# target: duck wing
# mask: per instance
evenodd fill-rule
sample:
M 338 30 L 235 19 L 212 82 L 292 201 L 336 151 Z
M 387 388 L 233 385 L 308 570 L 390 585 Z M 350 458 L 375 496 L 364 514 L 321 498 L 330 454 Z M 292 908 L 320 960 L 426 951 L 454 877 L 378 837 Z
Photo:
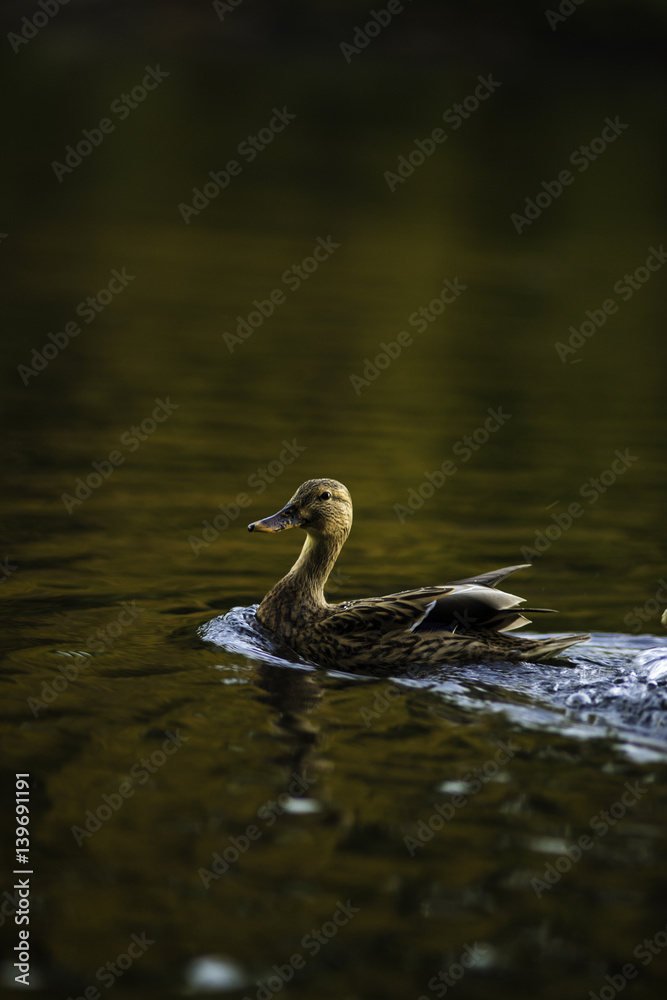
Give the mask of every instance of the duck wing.
M 372 631 L 379 634 L 439 632 L 469 634 L 479 630 L 508 631 L 530 623 L 525 613 L 551 613 L 553 609 L 522 608 L 525 599 L 496 589 L 496 585 L 512 573 L 532 564 L 521 564 L 492 571 L 444 585 L 405 591 L 376 598 L 359 599 L 340 605 L 327 620 L 327 628 L 332 628 L 339 635 Z
M 372 631 L 387 634 L 398 632 L 414 631 L 434 608 L 439 600 L 458 589 L 452 585 L 445 585 L 401 592 L 381 597 L 360 599 L 339 605 L 331 615 L 326 618 L 327 629 L 331 628 L 338 634 L 354 633 Z
M 420 632 L 442 631 L 452 633 L 471 633 L 480 629 L 500 632 L 517 628 L 530 622 L 523 612 L 549 609 L 527 609 L 518 607 L 524 603 L 523 598 L 480 584 L 472 583 L 453 586 L 449 592 L 440 597 L 416 630 Z

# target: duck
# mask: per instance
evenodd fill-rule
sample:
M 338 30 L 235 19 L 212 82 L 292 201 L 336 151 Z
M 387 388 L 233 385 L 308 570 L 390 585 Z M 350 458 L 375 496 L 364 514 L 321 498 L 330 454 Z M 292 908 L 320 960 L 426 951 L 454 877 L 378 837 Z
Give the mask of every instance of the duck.
M 441 585 L 411 589 L 383 596 L 328 603 L 324 594 L 325 585 L 352 527 L 353 503 L 347 487 L 335 479 L 321 478 L 306 480 L 278 512 L 248 525 L 249 532 L 274 533 L 294 528 L 302 528 L 306 536 L 300 553 L 290 571 L 270 589 L 255 611 L 257 622 L 297 655 L 313 664 L 344 669 L 375 668 L 382 670 L 423 665 L 432 666 L 488 660 L 544 662 L 570 646 L 591 639 L 588 634 L 526 638 L 507 634 L 511 631 L 530 622 L 524 612 L 549 612 L 553 609 L 522 609 L 524 599 L 497 589 L 497 584 L 515 571 L 530 567 L 530 563 L 506 567 Z

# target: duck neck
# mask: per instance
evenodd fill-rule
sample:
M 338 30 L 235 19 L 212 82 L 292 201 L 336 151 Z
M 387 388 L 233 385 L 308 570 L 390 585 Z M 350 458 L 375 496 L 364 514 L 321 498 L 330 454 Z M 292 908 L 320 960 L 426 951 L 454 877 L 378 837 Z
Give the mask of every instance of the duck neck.
M 334 566 L 345 539 L 327 536 L 307 534 L 302 550 L 296 562 L 285 579 L 297 593 L 299 602 L 319 606 L 325 606 L 324 586 Z

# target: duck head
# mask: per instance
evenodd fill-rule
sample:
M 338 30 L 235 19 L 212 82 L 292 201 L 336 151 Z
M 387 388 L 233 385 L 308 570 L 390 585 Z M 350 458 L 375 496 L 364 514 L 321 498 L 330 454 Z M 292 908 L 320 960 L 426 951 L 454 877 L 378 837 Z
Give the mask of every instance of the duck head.
M 351 497 L 346 487 L 336 480 L 323 478 L 309 480 L 302 484 L 283 508 L 273 515 L 248 525 L 248 530 L 273 533 L 294 527 L 301 527 L 312 537 L 345 540 L 351 528 L 353 512 Z

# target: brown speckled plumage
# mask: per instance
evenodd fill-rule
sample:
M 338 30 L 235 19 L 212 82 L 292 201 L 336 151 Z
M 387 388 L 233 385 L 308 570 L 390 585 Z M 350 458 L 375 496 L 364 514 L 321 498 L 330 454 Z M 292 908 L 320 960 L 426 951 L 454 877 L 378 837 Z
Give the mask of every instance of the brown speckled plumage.
M 301 656 L 324 666 L 347 668 L 397 668 L 417 664 L 432 665 L 483 660 L 545 661 L 574 643 L 588 640 L 588 634 L 530 639 L 507 635 L 507 631 L 527 623 L 520 606 L 524 600 L 495 589 L 498 582 L 524 565 L 509 567 L 445 585 L 421 588 L 381 597 L 329 604 L 324 597 L 324 586 L 351 528 L 353 508 L 347 487 L 333 479 L 314 479 L 302 484 L 282 511 L 248 526 L 250 531 L 275 532 L 298 526 L 307 532 L 302 552 L 290 572 L 269 591 L 258 608 L 257 619 Z

